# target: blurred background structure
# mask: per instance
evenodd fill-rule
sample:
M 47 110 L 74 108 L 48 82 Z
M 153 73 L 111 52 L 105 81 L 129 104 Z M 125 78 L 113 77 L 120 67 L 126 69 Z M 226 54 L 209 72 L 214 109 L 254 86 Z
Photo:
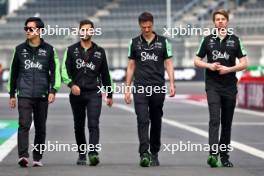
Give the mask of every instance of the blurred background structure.
M 155 26 L 155 30 L 160 34 L 164 33 L 164 27 L 167 27 L 167 7 L 166 0 L 73 0 L 22 0 L 18 1 L 14 0 L 0 0 L 0 54 L 1 52 L 0 62 L 5 69 L 9 65 L 12 48 L 24 40 L 24 33 L 23 28 L 25 19 L 31 16 L 38 16 L 42 18 L 47 26 L 56 27 L 77 27 L 80 20 L 88 18 L 94 21 L 96 27 L 102 28 L 102 35 L 94 37 L 95 41 L 106 48 L 109 64 L 111 68 L 125 67 L 127 62 L 127 47 L 130 39 L 139 34 L 137 18 L 141 12 L 148 11 L 154 14 Z M 185 27 L 188 25 L 192 27 L 212 27 L 211 13 L 216 9 L 223 8 L 230 11 L 230 27 L 234 28 L 235 34 L 238 34 L 243 40 L 248 52 L 248 56 L 252 65 L 264 64 L 264 2 L 261 0 L 233 0 L 229 1 L 225 0 L 170 0 L 171 18 L 171 28 L 182 26 Z M 178 36 L 171 38 L 174 50 L 174 62 L 176 67 L 192 67 L 196 49 L 202 36 Z M 44 36 L 45 39 L 59 49 L 61 57 L 63 49 L 77 40 L 76 36 L 66 35 L 56 36 Z
M 247 176 L 264 176 L 264 170 L 264 112 L 264 0 L 0 0 L 0 172 L 0 176 L 15 175 L 105 175 L 125 176 L 146 175 L 161 175 L 165 176 L 178 175 L 209 175 L 228 176 L 232 175 Z M 247 70 L 236 74 L 239 78 L 237 106 L 232 129 L 232 138 L 235 148 L 231 157 L 235 165 L 234 169 L 213 169 L 206 166 L 207 152 L 178 152 L 173 154 L 169 152 L 160 152 L 161 164 L 160 168 L 147 169 L 138 167 L 138 144 L 135 114 L 132 105 L 125 105 L 122 94 L 114 94 L 114 104 L 111 109 L 103 105 L 100 130 L 102 145 L 102 165 L 96 168 L 80 167 L 75 167 L 76 152 L 46 152 L 44 162 L 47 167 L 23 170 L 17 166 L 17 159 L 16 136 L 18 120 L 16 110 L 9 110 L 8 105 L 9 96 L 7 92 L 8 69 L 11 59 L 13 48 L 25 40 L 24 23 L 28 17 L 37 16 L 44 20 L 46 27 L 53 27 L 57 29 L 68 28 L 78 28 L 80 20 L 91 19 L 97 28 L 101 28 L 102 35 L 94 36 L 93 40 L 105 48 L 112 77 L 117 84 L 124 82 L 129 40 L 140 34 L 138 23 L 138 16 L 145 11 L 151 12 L 154 16 L 155 31 L 162 36 L 165 32 L 164 28 L 204 28 L 213 27 L 211 16 L 213 11 L 222 8 L 230 11 L 230 27 L 234 28 L 234 33 L 241 38 L 247 51 L 250 64 Z M 173 146 L 179 142 L 197 144 L 207 144 L 208 118 L 207 100 L 204 89 L 204 70 L 194 68 L 193 63 L 195 52 L 203 35 L 177 35 L 173 36 L 165 36 L 172 42 L 176 84 L 176 96 L 172 98 L 166 97 L 163 121 L 162 142 Z M 50 108 L 47 123 L 47 138 L 52 143 L 58 140 L 60 144 L 75 144 L 73 128 L 72 113 L 68 99 L 69 87 L 63 85 L 56 97 L 56 101 Z M 79 40 L 78 36 L 68 35 L 47 35 L 43 38 L 58 49 L 60 62 L 62 62 L 64 49 Z M 33 137 L 34 131 L 29 134 Z
M 7 81 L 8 77 L 8 68 L 11 61 L 12 49 L 17 45 L 25 40 L 25 33 L 23 29 L 25 20 L 31 16 L 37 16 L 42 18 L 45 23 L 46 29 L 51 28 L 60 30 L 69 29 L 71 32 L 63 31 L 59 34 L 55 35 L 45 35 L 43 38 L 57 48 L 59 52 L 60 59 L 62 62 L 63 52 L 66 47 L 79 40 L 78 35 L 71 35 L 72 28 L 78 28 L 79 21 L 85 19 L 91 19 L 95 24 L 95 28 L 101 28 L 102 35 L 97 35 L 93 37 L 94 41 L 105 48 L 112 76 L 115 81 L 124 81 L 127 61 L 128 44 L 130 39 L 140 34 L 138 23 L 138 18 L 139 14 L 145 11 L 151 12 L 154 16 L 154 28 L 157 33 L 161 35 L 165 35 L 171 42 L 173 47 L 173 57 L 175 68 L 175 76 L 177 81 L 203 81 L 203 70 L 194 68 L 193 63 L 195 52 L 204 33 L 181 35 L 179 33 L 175 35 L 166 35 L 166 29 L 178 29 L 178 33 L 181 28 L 198 28 L 202 29 L 214 27 L 211 18 L 213 10 L 224 8 L 230 12 L 230 26 L 233 30 L 242 40 L 247 51 L 250 64 L 248 75 L 260 76 L 264 74 L 263 68 L 264 62 L 264 1 L 260 0 L 155 0 L 61 0 L 0 0 L 0 80 Z M 243 73 L 239 73 L 238 76 L 241 77 Z

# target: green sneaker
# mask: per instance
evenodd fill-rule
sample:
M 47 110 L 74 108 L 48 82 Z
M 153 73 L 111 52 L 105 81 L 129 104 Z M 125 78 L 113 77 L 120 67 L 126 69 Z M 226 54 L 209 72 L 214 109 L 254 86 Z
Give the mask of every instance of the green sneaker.
M 99 162 L 99 158 L 98 154 L 89 154 L 89 156 L 90 166 L 94 166 L 98 165 L 100 161 Z
M 214 168 L 215 167 L 219 167 L 218 156 L 214 155 L 209 155 L 208 159 L 207 160 L 207 164 L 211 166 L 210 167 Z
M 140 157 L 140 166 L 143 167 L 149 167 L 150 165 L 150 159 L 151 161 L 149 153 L 143 153 Z

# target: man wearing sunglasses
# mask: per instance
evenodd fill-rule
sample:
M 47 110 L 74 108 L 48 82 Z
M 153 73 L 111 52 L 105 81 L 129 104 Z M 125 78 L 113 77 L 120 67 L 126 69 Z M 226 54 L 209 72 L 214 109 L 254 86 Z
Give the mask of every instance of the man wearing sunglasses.
M 44 22 L 39 18 L 35 17 L 31 17 L 26 20 L 24 29 L 26 33 L 26 41 L 16 47 L 13 54 L 13 58 L 10 67 L 10 74 L 8 84 L 8 91 L 10 95 L 9 105 L 12 109 L 16 107 L 16 93 L 18 98 L 19 125 L 18 132 L 18 151 L 19 159 L 18 164 L 22 167 L 28 167 L 29 163 L 28 159 L 29 157 L 28 149 L 29 143 L 29 133 L 32 121 L 32 113 L 35 127 L 35 133 L 34 146 L 36 146 L 33 151 L 33 166 L 43 166 L 41 161 L 43 153 L 40 150 L 40 145 L 45 144 L 46 128 L 46 122 L 48 110 L 48 104 L 53 103 L 55 99 L 55 93 L 59 90 L 61 82 L 60 77 L 59 59 L 55 48 L 47 43 L 40 37 L 41 31 L 44 27 Z
M 86 165 L 87 155 L 85 131 L 85 126 L 86 112 L 88 117 L 89 141 L 89 148 L 88 155 L 91 166 L 96 166 L 99 162 L 98 151 L 100 151 L 99 136 L 99 119 L 101 112 L 102 100 L 102 96 L 100 92 L 101 84 L 108 89 L 107 94 L 106 103 L 110 108 L 112 105 L 112 82 L 108 68 L 107 61 L 104 49 L 92 41 L 91 38 L 94 32 L 94 25 L 92 21 L 88 20 L 82 20 L 79 25 L 81 41 L 70 46 L 66 49 L 62 66 L 62 76 L 63 82 L 71 88 L 70 101 L 74 119 L 74 126 L 76 142 L 78 146 L 79 157 L 77 161 L 77 165 Z

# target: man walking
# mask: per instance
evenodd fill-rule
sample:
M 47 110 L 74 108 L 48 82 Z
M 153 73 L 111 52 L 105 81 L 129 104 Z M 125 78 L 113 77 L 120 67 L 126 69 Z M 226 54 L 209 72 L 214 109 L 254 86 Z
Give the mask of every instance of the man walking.
M 88 155 L 91 166 L 96 166 L 99 162 L 98 152 L 101 148 L 99 142 L 99 121 L 102 105 L 102 96 L 100 91 L 101 83 L 108 90 L 106 103 L 110 108 L 113 104 L 112 95 L 113 90 L 111 89 L 112 81 L 109 71 L 105 52 L 103 48 L 92 42 L 91 38 L 93 34 L 94 26 L 93 22 L 89 20 L 82 20 L 79 27 L 81 40 L 67 48 L 65 52 L 62 68 L 62 76 L 63 82 L 71 88 L 70 101 L 74 119 L 74 124 L 75 136 L 78 147 L 79 157 L 77 161 L 77 165 L 86 165 L 87 155 L 87 149 L 82 146 L 86 146 L 85 127 L 86 112 L 88 117 L 89 141 L 89 145 L 93 145 L 89 149 Z
M 175 94 L 174 75 L 174 71 L 172 59 L 172 50 L 171 45 L 166 38 L 157 34 L 153 30 L 153 24 L 154 22 L 152 14 L 148 12 L 144 12 L 139 16 L 138 21 L 142 34 L 132 39 L 129 46 L 128 58 L 129 58 L 127 69 L 126 85 L 127 87 L 125 97 L 125 102 L 130 105 L 131 101 L 131 93 L 130 88 L 133 77 L 134 77 L 134 84 L 136 91 L 134 94 L 134 104 L 137 117 L 137 122 L 139 142 L 140 165 L 143 167 L 154 166 L 159 166 L 158 153 L 160 149 L 161 141 L 160 142 L 161 134 L 161 127 L 163 112 L 163 105 L 166 91 L 164 75 L 165 70 L 164 65 L 165 63 L 169 78 L 169 93 L 172 98 Z M 138 90 L 142 88 L 145 90 L 143 93 Z M 150 135 L 149 132 L 149 123 L 150 127 Z
M 10 68 L 10 75 L 8 85 L 8 91 L 10 95 L 9 105 L 11 109 L 16 107 L 16 93 L 18 98 L 19 125 L 18 132 L 18 151 L 19 159 L 18 164 L 22 167 L 28 167 L 29 161 L 28 162 L 29 155 L 28 151 L 29 141 L 29 132 L 32 121 L 32 114 L 33 112 L 33 117 L 35 129 L 35 133 L 34 146 L 36 146 L 33 151 L 33 166 L 41 166 L 43 165 L 40 160 L 42 159 L 42 154 L 39 149 L 41 144 L 45 144 L 46 130 L 46 124 L 48 109 L 48 104 L 54 102 L 55 98 L 55 93 L 59 90 L 61 82 L 60 77 L 59 59 L 55 48 L 47 43 L 40 37 L 41 31 L 44 27 L 44 22 L 39 18 L 35 17 L 31 17 L 26 20 L 24 29 L 26 33 L 27 40 L 15 48 L 12 61 Z
M 233 167 L 233 164 L 229 161 L 229 157 L 228 153 L 231 148 L 230 144 L 231 138 L 231 129 L 234 111 L 236 103 L 237 83 L 236 72 L 243 70 L 247 67 L 247 63 L 246 52 L 240 39 L 235 35 L 229 33 L 227 29 L 229 20 L 229 14 L 224 10 L 218 10 L 213 13 L 213 20 L 217 34 L 213 34 L 206 37 L 202 40 L 199 48 L 197 51 L 194 63 L 197 67 L 206 69 L 206 89 L 209 111 L 210 120 L 209 121 L 209 139 L 210 151 L 207 163 L 212 167 L 216 167 L 220 166 L 227 167 Z M 219 128 L 221 122 L 221 130 L 220 141 L 219 138 Z M 207 56 L 207 63 L 201 59 Z M 237 65 L 236 63 L 236 58 L 240 59 Z M 217 159 L 220 152 L 220 160 Z

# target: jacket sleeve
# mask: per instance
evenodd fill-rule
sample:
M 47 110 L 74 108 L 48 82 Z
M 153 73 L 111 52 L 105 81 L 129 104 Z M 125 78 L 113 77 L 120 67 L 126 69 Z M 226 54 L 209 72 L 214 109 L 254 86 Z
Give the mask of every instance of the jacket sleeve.
M 173 54 L 171 42 L 168 41 L 168 39 L 165 39 L 165 45 L 164 60 L 174 57 L 173 56 Z
M 49 93 L 51 93 L 55 94 L 60 89 L 61 83 L 60 69 L 60 65 L 58 56 L 57 52 L 55 48 L 53 48 L 53 52 L 52 57 L 50 61 L 50 86 Z
M 133 39 L 131 39 L 128 47 L 128 58 L 134 60 L 136 59 L 135 50 L 134 52 L 135 49 L 134 48 Z
M 239 42 L 239 46 L 237 52 L 237 58 L 239 59 L 243 57 L 247 56 L 247 53 L 244 46 L 242 41 L 240 40 L 242 39 L 238 39 Z
M 16 91 L 17 85 L 17 81 L 19 70 L 19 63 L 16 49 L 14 49 L 12 59 L 10 66 L 9 72 L 8 89 L 8 93 L 10 94 L 10 98 L 15 98 Z
M 62 66 L 62 79 L 65 84 L 69 87 L 71 88 L 74 84 L 74 82 L 72 80 L 72 66 L 69 53 L 68 49 L 66 49 L 64 53 L 64 56 Z
M 106 57 L 105 52 L 103 49 L 102 56 L 102 63 L 100 71 L 102 82 L 103 85 L 106 90 L 107 94 L 107 98 L 112 98 L 113 93 L 114 89 L 113 82 L 110 75 L 109 71 Z

